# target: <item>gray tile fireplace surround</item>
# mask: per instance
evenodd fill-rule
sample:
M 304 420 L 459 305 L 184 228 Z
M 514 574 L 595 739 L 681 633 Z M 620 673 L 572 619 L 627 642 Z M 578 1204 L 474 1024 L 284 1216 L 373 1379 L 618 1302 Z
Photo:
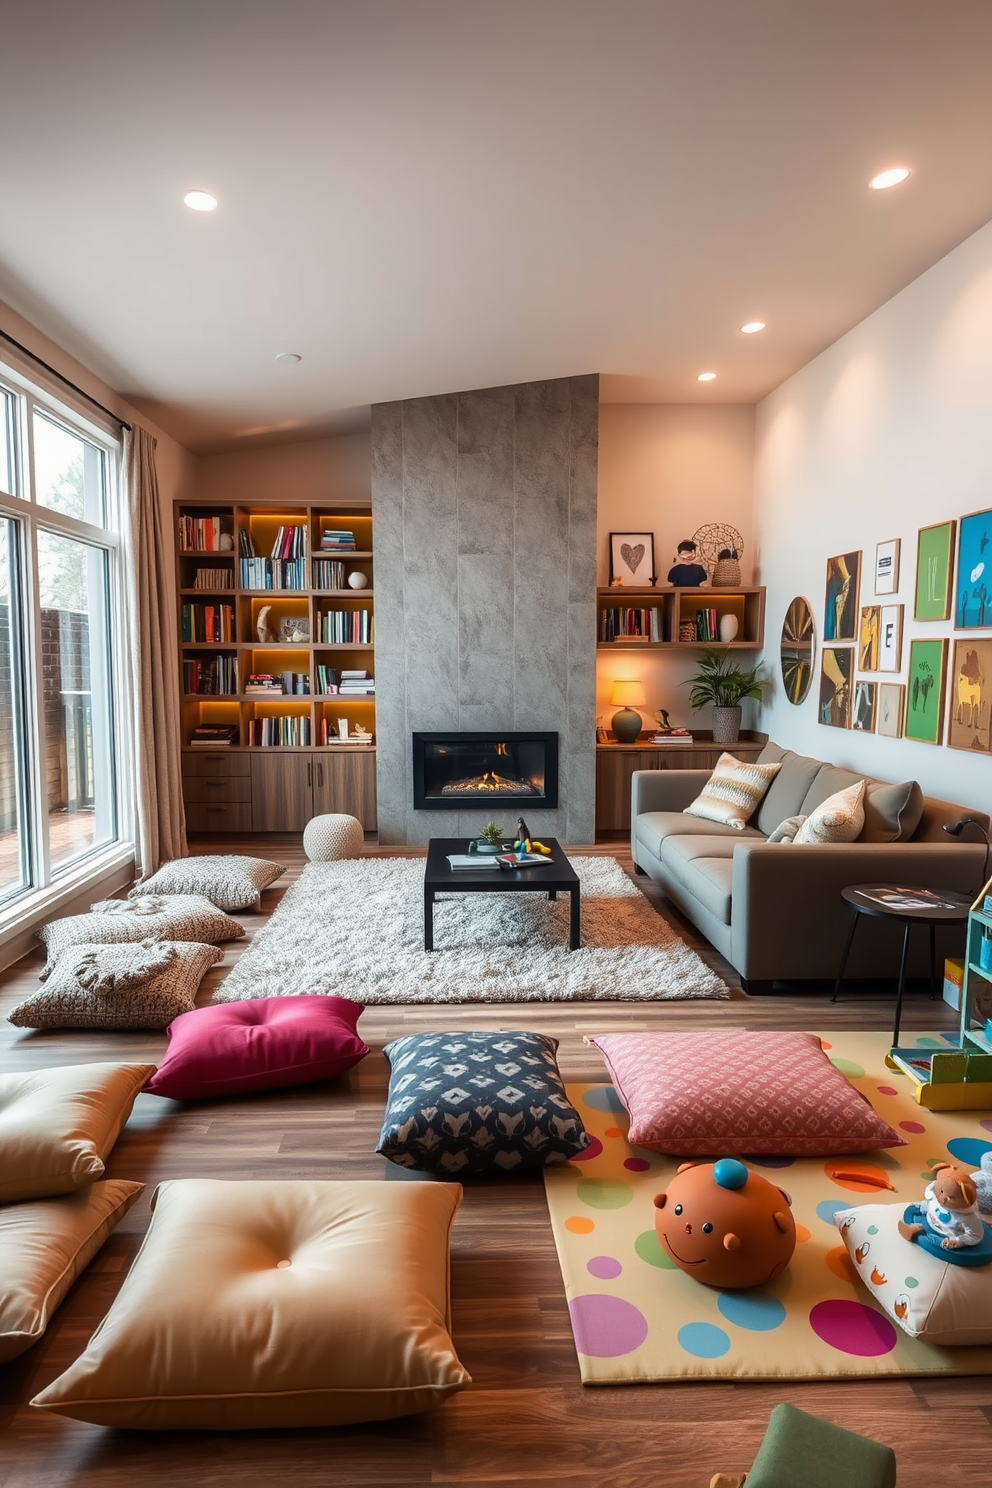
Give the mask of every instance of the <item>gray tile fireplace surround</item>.
M 372 405 L 372 490 L 375 556 L 378 810 L 380 843 L 425 843 L 431 836 L 475 836 L 483 822 L 479 809 L 439 812 L 413 809 L 412 732 L 419 730 L 556 730 L 560 736 L 559 808 L 526 813 L 531 829 L 569 843 L 591 843 L 595 828 L 595 605 L 599 378 L 593 375 Z

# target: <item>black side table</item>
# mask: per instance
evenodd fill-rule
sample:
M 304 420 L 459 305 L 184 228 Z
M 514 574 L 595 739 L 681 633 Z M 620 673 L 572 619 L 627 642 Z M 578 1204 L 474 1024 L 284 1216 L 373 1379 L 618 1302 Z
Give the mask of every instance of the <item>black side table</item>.
M 935 929 L 938 924 L 964 923 L 968 918 L 971 899 L 951 891 L 936 891 L 884 883 L 850 886 L 842 890 L 842 898 L 853 907 L 851 927 L 839 969 L 831 1002 L 836 1002 L 841 990 L 842 980 L 861 915 L 899 920 L 905 926 L 898 981 L 893 1038 L 893 1046 L 898 1044 L 910 932 L 914 923 L 929 925 L 931 994 L 936 988 Z

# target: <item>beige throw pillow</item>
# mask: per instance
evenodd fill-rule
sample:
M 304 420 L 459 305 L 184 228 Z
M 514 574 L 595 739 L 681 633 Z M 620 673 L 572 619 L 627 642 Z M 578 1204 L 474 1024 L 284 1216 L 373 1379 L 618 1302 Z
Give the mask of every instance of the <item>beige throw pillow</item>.
M 258 908 L 260 893 L 284 873 L 285 865 L 248 856 L 234 855 L 202 855 L 173 860 L 163 865 L 157 872 L 134 887 L 128 897 L 133 900 L 152 894 L 169 895 L 203 895 L 221 910 L 234 911 Z
M 864 825 L 864 804 L 865 782 L 861 780 L 829 797 L 807 817 L 793 840 L 795 845 L 852 842 L 858 838 Z
M 798 832 L 806 820 L 804 815 L 793 815 L 781 822 L 769 835 L 766 841 L 770 844 L 782 843 L 788 844 L 793 842 Z
M 151 1227 L 115 1301 L 82 1355 L 31 1404 L 95 1424 L 132 1428 L 222 1430 L 324 1427 L 397 1417 L 431 1408 L 470 1381 L 450 1338 L 449 1231 L 463 1192 L 457 1184 L 193 1179 L 165 1182 L 156 1191 Z
M 93 904 L 90 913 L 72 916 L 50 922 L 37 933 L 47 948 L 48 961 L 40 976 L 44 981 L 66 948 L 83 944 L 114 944 L 139 942 L 150 938 L 173 941 L 209 943 L 239 939 L 245 936 L 245 928 L 201 895 L 149 895 L 133 900 L 110 899 Z
M 725 751 L 720 757 L 710 778 L 695 801 L 686 808 L 684 814 L 690 814 L 727 825 L 736 830 L 743 830 L 780 768 L 780 763 L 766 764 L 740 761 Z
M 0 1076 L 0 1203 L 37 1198 L 75 1191 L 103 1175 L 104 1163 L 129 1116 L 135 1097 L 155 1069 L 155 1064 L 94 1063 Z
M 50 1319 L 71 1286 L 142 1191 L 143 1183 L 114 1180 L 95 1182 L 75 1194 L 4 1206 L 0 1211 L 0 1364 L 17 1356 L 42 1336 Z
M 139 943 L 78 945 L 63 952 L 43 987 L 12 1010 L 8 1020 L 17 1027 L 35 1028 L 164 1029 L 180 1014 L 192 1010 L 201 980 L 209 969 L 224 956 L 216 946 L 148 939 Z

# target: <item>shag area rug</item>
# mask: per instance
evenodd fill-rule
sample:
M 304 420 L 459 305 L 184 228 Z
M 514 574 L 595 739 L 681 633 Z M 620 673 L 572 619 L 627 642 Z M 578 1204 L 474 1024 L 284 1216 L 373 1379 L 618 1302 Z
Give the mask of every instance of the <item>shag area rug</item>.
M 727 998 L 728 988 L 677 935 L 612 858 L 576 857 L 570 860 L 581 881 L 581 948 L 568 951 L 568 897 L 551 902 L 543 894 L 457 893 L 436 896 L 434 915 L 434 953 L 424 952 L 423 860 L 381 858 L 309 864 L 214 994 L 214 1002 L 307 994 L 333 994 L 370 1004 Z

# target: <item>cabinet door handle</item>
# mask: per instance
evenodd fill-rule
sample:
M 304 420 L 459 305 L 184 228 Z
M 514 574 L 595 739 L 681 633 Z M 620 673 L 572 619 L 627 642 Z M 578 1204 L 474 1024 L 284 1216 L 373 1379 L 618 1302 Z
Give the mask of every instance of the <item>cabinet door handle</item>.
M 322 762 L 318 762 L 317 769 L 317 780 L 318 788 L 323 788 L 323 766 Z
M 308 762 L 308 773 L 307 777 L 308 781 L 308 786 L 312 788 L 313 780 L 313 767 L 312 762 Z

